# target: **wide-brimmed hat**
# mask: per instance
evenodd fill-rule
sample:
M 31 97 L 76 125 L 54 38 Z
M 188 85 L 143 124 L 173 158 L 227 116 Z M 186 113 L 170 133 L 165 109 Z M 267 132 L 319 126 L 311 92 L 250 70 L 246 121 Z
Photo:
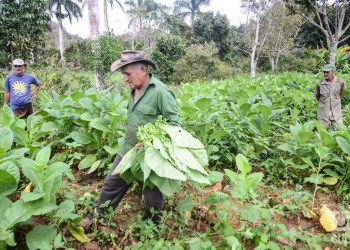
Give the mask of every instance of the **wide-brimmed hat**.
M 144 62 L 150 65 L 155 69 L 157 69 L 157 65 L 151 60 L 146 58 L 145 52 L 141 51 L 127 50 L 125 51 L 123 51 L 121 55 L 121 58 L 113 62 L 111 66 L 111 71 L 113 72 L 118 70 L 122 67 L 132 63 L 139 62 Z
M 14 59 L 12 63 L 11 64 L 12 66 L 17 65 L 22 66 L 26 66 L 26 63 L 21 59 Z
M 321 71 L 326 72 L 332 71 L 336 71 L 336 68 L 334 64 L 327 64 L 323 66 L 321 70 Z

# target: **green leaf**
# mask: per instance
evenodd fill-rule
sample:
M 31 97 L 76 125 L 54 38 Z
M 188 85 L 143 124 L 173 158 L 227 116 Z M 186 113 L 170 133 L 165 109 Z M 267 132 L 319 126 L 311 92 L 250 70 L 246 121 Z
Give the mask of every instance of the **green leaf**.
M 89 126 L 98 130 L 106 132 L 109 132 L 109 129 L 107 124 L 103 118 L 101 117 L 97 118 L 96 118 L 92 120 L 89 124 Z
M 259 207 L 253 206 L 254 205 L 250 205 L 248 206 L 240 209 L 240 213 L 243 219 L 244 219 L 252 223 L 256 223 L 259 219 L 260 218 Z
M 101 160 L 98 160 L 94 162 L 91 166 L 88 172 L 88 174 L 92 173 L 93 172 L 100 166 Z
M 46 166 L 48 163 L 50 158 L 51 152 L 51 148 L 50 146 L 46 146 L 40 150 L 36 156 L 35 161 L 37 165 L 42 166 Z
M 228 133 L 227 131 L 223 130 L 216 130 L 218 131 L 214 131 L 209 137 L 209 141 L 212 141 L 218 139 L 227 135 Z
M 323 182 L 327 185 L 334 185 L 338 182 L 338 178 L 334 177 L 325 177 L 324 179 L 323 177 Z
M 252 168 L 251 167 L 247 159 L 244 155 L 240 154 L 239 153 L 236 157 L 236 164 L 238 169 L 245 175 L 250 172 Z
M 57 232 L 53 225 L 38 225 L 31 231 L 26 235 L 26 239 L 27 245 L 30 250 L 38 250 L 36 249 L 43 250 L 51 250 L 53 247 L 53 242 L 55 238 Z
M 204 149 L 204 145 L 197 139 L 195 138 L 188 132 L 182 128 L 178 126 L 165 126 L 164 129 L 171 139 L 172 144 L 178 147 L 185 148 L 187 148 Z
M 104 146 L 103 148 L 108 154 L 112 156 L 116 155 L 118 151 L 118 147 L 117 146 L 113 147 L 108 146 Z
M 0 229 L 1 227 L 5 228 L 9 228 L 12 227 L 18 223 L 28 220 L 31 216 L 36 215 L 40 215 L 45 214 L 50 212 L 56 208 L 56 205 L 53 204 L 43 200 L 40 200 L 24 203 L 24 201 L 20 199 L 13 203 L 12 206 L 7 209 L 4 218 L 0 223 Z
M 11 174 L 4 170 L 0 170 L 0 195 L 8 195 L 14 192 L 17 188 L 17 183 L 15 177 Z
M 71 200 L 66 200 L 59 205 L 54 215 L 54 217 L 59 218 L 63 220 L 73 220 L 79 217 L 77 214 L 74 214 L 74 202 Z
M 10 161 L 6 161 L 6 162 L 0 164 L 0 170 L 3 170 L 7 172 L 13 176 L 16 180 L 17 185 L 18 184 L 20 179 L 20 173 L 18 168 L 14 163 Z
M 128 151 L 123 157 L 122 159 L 119 163 L 115 170 L 113 171 L 112 175 L 118 174 L 122 174 L 123 173 L 129 169 L 131 168 L 131 164 L 133 159 L 134 156 L 135 158 L 135 152 L 136 152 L 134 147 Z
M 6 197 L 1 195 L 0 196 L 0 220 L 1 222 L 4 218 L 5 213 L 8 208 L 12 206 L 12 201 Z
M 192 149 L 189 149 L 193 156 L 195 157 L 202 167 L 205 167 L 209 165 L 208 159 L 208 155 L 205 149 L 196 149 L 190 148 Z
M 248 188 L 253 189 L 258 186 L 261 182 L 264 175 L 260 172 L 256 172 L 251 174 L 246 177 L 246 181 L 247 187 L 250 187 Z
M 229 178 L 232 183 L 235 183 L 236 182 L 238 177 L 237 173 L 236 173 L 229 169 L 224 169 L 224 170 L 226 174 Z
M 206 199 L 205 198 L 205 202 L 209 203 L 210 204 L 215 204 L 223 202 L 227 200 L 228 199 L 228 195 L 225 193 L 217 191 L 217 192 L 210 193 Z
M 174 146 L 174 153 L 175 155 L 180 161 L 183 165 L 187 166 L 187 167 L 200 172 L 205 175 L 209 175 L 208 174 L 193 154 L 186 148 L 182 148 Z
M 21 194 L 21 198 L 22 198 L 24 202 L 28 202 L 38 200 L 45 196 L 47 194 L 45 193 L 38 193 L 26 192 L 22 192 Z
M 33 160 L 29 159 L 24 159 L 21 161 L 22 169 L 22 170 L 25 176 L 36 186 L 41 190 L 39 191 L 43 191 L 43 187 L 44 177 L 45 172 L 37 169 Z
M 94 109 L 93 102 L 94 101 L 90 98 L 84 97 L 86 98 L 80 98 L 78 102 L 79 102 L 81 106 L 85 108 L 85 109 L 92 110 Z M 84 114 L 86 114 L 85 112 Z
M 154 185 L 158 187 L 158 188 L 163 194 L 167 196 L 171 196 L 173 193 L 179 190 L 181 186 L 179 181 L 171 179 L 165 178 L 160 177 L 153 172 L 150 173 L 149 179 Z
M 311 160 L 308 158 L 302 157 L 302 160 L 309 166 L 313 168 L 315 167 Z
M 81 120 L 87 121 L 91 121 L 95 118 L 92 114 L 88 113 L 83 113 L 80 117 Z
M 185 199 L 179 202 L 176 207 L 176 210 L 180 212 L 183 212 L 191 210 L 191 209 L 197 204 L 190 199 L 188 198 L 186 199 Z
M 210 184 L 210 182 L 207 176 L 195 170 L 189 169 L 187 171 L 186 177 L 187 175 L 188 179 L 194 182 L 201 184 Z
M 199 99 L 194 103 L 197 108 L 204 112 L 208 110 L 209 109 L 212 102 L 213 101 L 209 98 L 201 98 Z
M 322 184 L 323 182 L 323 175 L 319 175 L 317 178 L 317 174 L 313 173 L 315 174 L 313 174 L 310 176 L 304 179 L 304 183 L 308 183 L 307 182 L 315 184 Z
M 80 242 L 83 243 L 89 242 L 90 241 L 88 237 L 85 235 L 84 230 L 82 227 L 78 227 L 69 222 L 67 227 L 68 231 L 72 234 L 72 236 Z
M 5 126 L 0 128 L 0 149 L 3 149 L 5 152 L 11 149 L 13 141 L 13 134 L 11 130 L 8 126 Z
M 146 148 L 144 164 L 149 168 L 153 170 L 156 175 L 167 178 L 175 180 L 185 181 L 186 180 L 186 176 L 176 169 L 170 164 L 170 162 L 163 158 L 159 151 L 153 148 L 153 147 Z
M 337 142 L 339 146 L 342 150 L 345 153 L 349 155 L 350 155 L 350 144 L 347 140 L 342 137 L 337 136 L 336 139 Z
M 329 176 L 339 178 L 339 175 L 337 174 L 338 173 L 330 169 L 324 169 L 323 172 L 327 173 Z
M 96 160 L 96 155 L 94 154 L 89 154 L 79 163 L 78 167 L 80 170 L 83 169 L 90 168 L 92 165 Z
M 72 131 L 69 136 L 76 142 L 80 144 L 85 145 L 90 143 L 94 140 L 93 139 L 89 134 L 88 132 Z
M 46 176 L 45 181 L 55 178 L 58 176 L 60 176 L 61 177 L 65 172 L 70 170 L 70 166 L 68 164 L 61 162 L 56 162 L 52 164 L 51 164 L 45 172 Z
M 223 179 L 224 174 L 218 171 L 210 171 L 208 177 L 209 180 L 211 185 L 215 184 Z

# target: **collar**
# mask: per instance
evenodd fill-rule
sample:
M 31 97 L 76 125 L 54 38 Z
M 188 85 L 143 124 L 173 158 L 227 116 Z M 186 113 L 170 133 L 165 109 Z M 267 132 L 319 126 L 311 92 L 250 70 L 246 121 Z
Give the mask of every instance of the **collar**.
M 321 84 L 326 85 L 324 84 L 328 84 L 326 80 L 324 79 L 322 79 Z M 338 81 L 337 75 L 336 77 L 335 75 L 333 82 L 334 83 Z

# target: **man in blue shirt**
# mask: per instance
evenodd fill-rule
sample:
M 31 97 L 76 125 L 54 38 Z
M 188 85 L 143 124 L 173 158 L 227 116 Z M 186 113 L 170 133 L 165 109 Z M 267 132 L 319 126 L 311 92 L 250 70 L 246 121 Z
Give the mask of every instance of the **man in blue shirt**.
M 24 72 L 26 65 L 22 59 L 15 59 L 12 64 L 12 68 L 13 72 L 5 77 L 5 83 L 4 104 L 10 103 L 11 108 L 16 115 L 22 118 L 26 118 L 33 113 L 33 109 L 31 101 L 31 97 L 35 95 L 41 86 L 39 80 L 33 76 L 29 74 Z M 32 84 L 36 86 L 31 90 L 30 86 Z

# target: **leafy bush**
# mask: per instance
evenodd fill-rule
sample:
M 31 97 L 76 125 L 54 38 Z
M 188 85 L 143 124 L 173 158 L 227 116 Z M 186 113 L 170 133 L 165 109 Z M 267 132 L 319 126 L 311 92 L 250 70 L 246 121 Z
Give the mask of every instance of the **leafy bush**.
M 318 73 L 321 66 L 323 66 L 325 63 L 324 59 L 320 56 L 318 52 L 314 50 L 302 49 L 293 49 L 290 54 L 281 57 L 280 60 L 279 65 L 277 70 L 281 72 L 287 71 L 291 71 L 307 73 L 311 72 L 314 73 Z
M 73 64 L 74 67 L 82 68 L 90 70 L 94 70 L 94 58 L 92 52 L 92 42 L 89 40 L 80 40 L 70 46 L 66 50 L 66 62 Z M 105 73 L 110 71 L 110 66 L 114 60 L 120 57 L 120 55 L 123 50 L 123 46 L 119 39 L 115 35 L 111 34 L 107 34 L 100 36 L 99 40 L 100 44 L 101 68 Z
M 159 68 L 159 72 L 157 72 L 159 79 L 166 83 L 174 82 L 175 77 L 174 72 L 175 74 L 175 69 L 176 61 L 184 55 L 186 51 L 186 47 L 184 42 L 181 37 L 172 35 L 163 35 L 158 37 L 156 41 L 156 48 L 152 51 L 151 55 L 152 59 L 156 62 Z
M 214 44 L 210 43 L 206 43 L 202 45 L 191 45 L 190 47 L 184 56 L 176 62 L 175 81 L 178 82 L 188 82 L 198 80 L 209 81 L 207 80 L 230 78 L 235 74 L 234 69 L 225 63 L 218 59 L 218 51 Z

